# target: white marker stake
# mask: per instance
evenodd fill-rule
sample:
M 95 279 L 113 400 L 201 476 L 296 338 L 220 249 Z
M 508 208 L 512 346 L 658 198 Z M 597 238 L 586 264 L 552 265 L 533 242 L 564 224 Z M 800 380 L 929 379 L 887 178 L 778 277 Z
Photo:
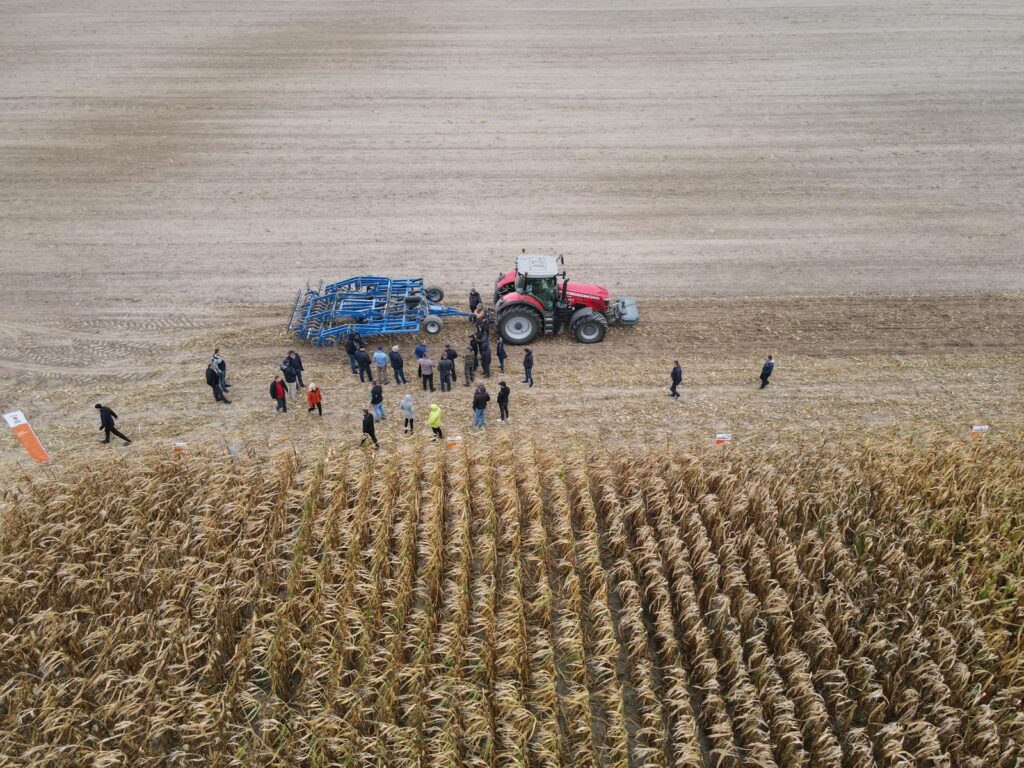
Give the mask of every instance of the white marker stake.
M 719 446 L 723 446 L 732 443 L 732 435 L 728 433 L 718 433 L 715 437 L 715 445 Z
M 978 438 L 989 432 L 990 428 L 990 425 L 974 425 L 970 433 L 972 438 Z

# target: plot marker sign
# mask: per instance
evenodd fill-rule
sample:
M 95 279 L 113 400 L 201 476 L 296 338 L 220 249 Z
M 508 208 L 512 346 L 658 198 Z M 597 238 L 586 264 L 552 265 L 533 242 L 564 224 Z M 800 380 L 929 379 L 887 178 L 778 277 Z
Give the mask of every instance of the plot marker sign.
M 26 450 L 31 458 L 37 462 L 47 462 L 51 458 L 42 445 L 36 434 L 21 411 L 14 411 L 4 414 L 4 418 L 14 434 Z

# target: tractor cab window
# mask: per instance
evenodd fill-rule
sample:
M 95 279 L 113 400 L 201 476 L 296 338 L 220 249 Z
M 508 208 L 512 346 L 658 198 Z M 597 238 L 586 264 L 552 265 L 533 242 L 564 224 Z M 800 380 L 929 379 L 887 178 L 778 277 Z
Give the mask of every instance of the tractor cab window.
M 556 277 L 547 277 L 545 278 L 527 278 L 527 292 L 539 300 L 545 309 L 550 309 L 554 304 L 557 297 Z

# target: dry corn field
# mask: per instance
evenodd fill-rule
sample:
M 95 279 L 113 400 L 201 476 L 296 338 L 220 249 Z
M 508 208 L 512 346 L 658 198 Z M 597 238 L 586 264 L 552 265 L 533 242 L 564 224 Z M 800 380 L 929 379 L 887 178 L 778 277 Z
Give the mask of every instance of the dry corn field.
M 0 568 L 0 763 L 27 766 L 520 766 L 958 766 L 1011 768 L 1023 750 L 1021 540 L 1024 529 L 1024 438 L 981 445 L 944 442 L 805 451 L 690 453 L 663 448 L 614 455 L 602 450 L 505 441 L 453 449 L 410 443 L 395 453 L 329 452 L 318 459 L 141 456 L 90 464 L 7 493 L 3 508 Z

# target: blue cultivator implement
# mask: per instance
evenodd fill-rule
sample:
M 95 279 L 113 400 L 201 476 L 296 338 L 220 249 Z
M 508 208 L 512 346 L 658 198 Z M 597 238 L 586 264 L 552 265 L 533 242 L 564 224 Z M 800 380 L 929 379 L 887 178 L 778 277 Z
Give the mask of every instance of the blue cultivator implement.
M 354 331 L 362 337 L 419 332 L 421 328 L 429 334 L 437 334 L 442 330 L 444 317 L 470 317 L 470 313 L 441 305 L 444 294 L 440 287 L 424 287 L 423 278 L 393 278 L 370 276 L 361 276 L 298 292 L 289 323 L 289 330 L 302 340 L 307 340 L 318 346 L 332 346 L 343 342 L 347 335 Z

